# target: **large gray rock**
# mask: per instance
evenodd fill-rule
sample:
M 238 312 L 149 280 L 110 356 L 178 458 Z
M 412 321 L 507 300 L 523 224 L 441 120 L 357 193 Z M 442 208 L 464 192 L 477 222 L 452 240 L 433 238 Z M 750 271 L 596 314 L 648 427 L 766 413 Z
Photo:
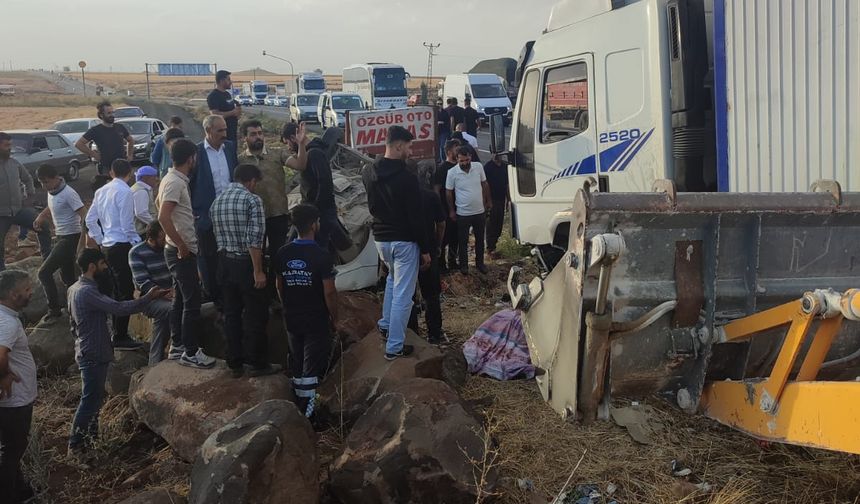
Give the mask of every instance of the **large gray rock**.
M 317 504 L 320 498 L 319 465 L 315 434 L 309 422 L 291 402 L 283 400 L 268 400 L 248 410 L 209 436 L 201 448 L 192 469 L 189 501 L 193 504 L 278 504 L 288 502 L 292 504 Z
M 418 378 L 406 381 L 393 391 L 380 396 L 356 423 L 346 440 L 344 452 L 333 462 L 331 469 L 331 491 L 341 503 L 422 503 L 471 504 L 476 502 L 475 466 L 471 461 L 482 461 L 484 448 L 481 425 L 467 410 L 454 390 L 442 381 Z M 487 475 L 485 490 L 491 490 L 497 478 L 496 471 L 490 468 Z
M 436 346 L 431 345 L 411 331 L 407 331 L 406 343 L 415 346 L 415 352 L 409 357 L 388 361 L 384 359 L 385 346 L 377 331 L 375 330 L 349 348 L 324 380 L 319 389 L 321 406 L 318 412 L 320 418 L 334 424 L 344 423 L 350 425 L 362 415 L 377 397 L 399 385 L 405 380 L 417 377 L 443 379 L 443 355 Z
M 145 347 L 132 351 L 114 351 L 114 361 L 109 364 L 105 390 L 110 395 L 120 395 L 127 394 L 132 376 L 136 372 L 140 369 L 148 365 L 148 351 Z
M 163 488 L 156 488 L 154 489 L 146 490 L 140 494 L 130 497 L 120 502 L 119 504 L 186 504 L 187 500 L 170 490 Z
M 60 317 L 48 325 L 39 324 L 29 333 L 28 340 L 30 350 L 38 367 L 50 375 L 62 375 L 75 363 L 75 351 L 74 338 L 70 330 L 68 317 Z
M 41 256 L 34 256 L 6 265 L 8 269 L 22 270 L 27 272 L 33 284 L 33 292 L 29 304 L 22 311 L 28 323 L 37 323 L 48 311 L 48 304 L 45 292 L 38 278 L 38 271 L 42 264 L 42 260 Z M 56 272 L 54 278 L 55 283 L 57 286 L 59 297 L 62 306 L 66 305 L 65 300 L 66 290 L 65 286 L 59 278 L 59 272 Z
M 256 378 L 232 378 L 222 361 L 213 369 L 202 370 L 183 366 L 174 361 L 164 361 L 154 366 L 142 369 L 133 375 L 129 389 L 129 397 L 131 405 L 141 421 L 166 441 L 182 459 L 190 462 L 194 460 L 200 447 L 209 436 L 248 409 L 266 400 L 275 399 L 294 400 L 290 381 L 285 375 L 279 374 Z

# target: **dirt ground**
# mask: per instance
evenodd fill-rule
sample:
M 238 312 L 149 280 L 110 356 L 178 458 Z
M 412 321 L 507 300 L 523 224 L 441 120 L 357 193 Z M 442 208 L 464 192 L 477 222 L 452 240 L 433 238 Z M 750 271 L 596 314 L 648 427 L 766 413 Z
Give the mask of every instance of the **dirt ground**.
M 0 128 L 8 130 L 15 129 L 42 129 L 50 127 L 53 123 L 60 120 L 95 116 L 95 106 L 61 107 L 16 107 L 0 107 Z
M 48 94 L 62 94 L 63 92 L 61 88 L 55 84 L 49 82 L 42 78 L 26 72 L 0 72 L 0 84 L 10 84 L 15 86 L 16 95 L 37 93 Z M 5 100 L 6 96 L 0 99 Z

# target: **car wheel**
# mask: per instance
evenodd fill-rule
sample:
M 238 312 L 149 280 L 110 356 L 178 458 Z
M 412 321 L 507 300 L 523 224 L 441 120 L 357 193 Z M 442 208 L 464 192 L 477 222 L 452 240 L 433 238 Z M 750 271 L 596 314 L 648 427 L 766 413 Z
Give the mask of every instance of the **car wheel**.
M 67 181 L 74 181 L 78 179 L 80 174 L 80 164 L 76 161 L 72 161 L 69 165 L 68 173 L 66 176 Z

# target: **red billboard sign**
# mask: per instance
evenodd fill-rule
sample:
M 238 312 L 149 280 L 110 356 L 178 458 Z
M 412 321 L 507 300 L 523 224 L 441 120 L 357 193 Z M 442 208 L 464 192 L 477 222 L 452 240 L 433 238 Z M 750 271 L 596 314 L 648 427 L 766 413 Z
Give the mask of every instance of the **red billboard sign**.
M 435 159 L 437 150 L 436 129 L 436 115 L 433 107 L 418 106 L 409 108 L 365 111 L 349 111 L 347 115 L 347 122 L 346 135 L 348 145 L 369 155 L 384 154 L 388 128 L 394 125 L 402 126 L 411 132 L 415 138 L 412 147 L 412 159 Z

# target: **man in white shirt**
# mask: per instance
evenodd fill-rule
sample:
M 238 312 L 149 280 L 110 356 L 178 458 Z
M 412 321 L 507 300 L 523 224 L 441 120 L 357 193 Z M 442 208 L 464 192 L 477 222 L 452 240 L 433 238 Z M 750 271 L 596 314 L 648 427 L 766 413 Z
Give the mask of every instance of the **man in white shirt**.
M 135 174 L 136 183 L 131 187 L 134 210 L 134 224 L 136 232 L 143 237 L 146 234 L 147 226 L 157 218 L 157 209 L 155 203 L 155 193 L 159 184 L 158 172 L 153 166 L 143 166 L 138 169 Z
M 128 261 L 129 252 L 132 246 L 142 240 L 134 227 L 134 208 L 132 192 L 128 183 L 131 178 L 131 165 L 125 159 L 117 159 L 112 163 L 110 173 L 113 180 L 95 192 L 93 202 L 86 216 L 86 223 L 90 240 L 87 245 L 91 248 L 100 246 L 107 259 L 114 285 L 114 298 L 118 301 L 133 300 L 134 288 L 132 274 Z M 116 350 L 133 350 L 143 345 L 132 339 L 128 334 L 129 316 L 114 316 L 113 321 L 113 345 Z
M 469 149 L 465 147 L 460 147 L 457 154 L 458 165 L 449 169 L 446 181 L 446 192 L 449 210 L 449 218 L 457 223 L 460 271 L 464 274 L 468 274 L 468 252 L 469 230 L 473 228 L 475 239 L 475 264 L 479 272 L 488 273 L 484 261 L 485 212 L 490 210 L 492 206 L 488 184 L 481 164 L 472 161 Z
M 24 502 L 33 496 L 33 491 L 21 473 L 20 462 L 27 448 L 34 401 L 37 396 L 37 381 L 36 366 L 28 345 L 28 340 L 17 313 L 28 304 L 32 294 L 32 283 L 27 272 L 16 270 L 0 271 L 0 445 L 2 452 L 0 459 L 0 488 L 5 502 Z
M 461 133 L 463 138 L 472 148 L 477 149 L 478 147 L 478 142 L 476 137 L 470 134 L 466 130 L 465 123 L 461 123 L 456 126 L 456 132 Z

